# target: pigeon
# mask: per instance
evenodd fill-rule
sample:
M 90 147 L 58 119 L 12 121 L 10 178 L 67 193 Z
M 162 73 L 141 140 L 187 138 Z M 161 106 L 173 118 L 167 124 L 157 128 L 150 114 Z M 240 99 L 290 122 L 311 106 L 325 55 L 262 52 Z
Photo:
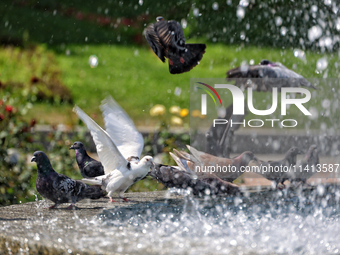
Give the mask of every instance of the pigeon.
M 155 164 L 151 169 L 149 175 L 156 179 L 164 185 L 169 188 L 190 189 L 193 195 L 197 196 L 214 195 L 220 195 L 235 194 L 239 192 L 238 186 L 222 180 L 216 177 L 209 177 L 201 179 L 194 178 L 191 174 L 185 171 L 181 170 L 177 167 L 164 165 L 160 164 Z
M 271 92 L 273 87 L 277 87 L 279 93 L 282 87 L 304 87 L 316 89 L 309 81 L 302 76 L 289 69 L 282 64 L 278 62 L 272 62 L 268 60 L 262 60 L 259 65 L 246 66 L 241 66 L 227 71 L 227 80 L 232 80 L 236 79 L 236 85 L 239 86 L 249 87 L 253 87 L 253 90 L 261 91 L 265 92 L 269 91 Z
M 55 204 L 48 208 L 55 208 L 63 203 L 72 203 L 68 208 L 69 209 L 75 208 L 75 203 L 81 200 L 86 198 L 93 199 L 98 199 L 106 195 L 100 186 L 91 186 L 86 184 L 79 181 L 74 180 L 62 174 L 57 173 L 52 167 L 49 159 L 45 153 L 41 151 L 36 151 L 33 155 L 31 162 L 37 162 L 37 172 L 36 187 L 39 194 L 48 199 L 54 202 Z
M 89 184 L 100 185 L 107 191 L 111 202 L 115 202 L 112 198 L 113 193 L 117 192 L 120 198 L 126 202 L 130 201 L 123 197 L 124 192 L 133 184 L 142 179 L 148 174 L 150 167 L 154 164 L 152 156 L 146 156 L 139 160 L 133 160 L 129 161 L 125 158 L 129 155 L 138 158 L 141 156 L 138 154 L 140 145 L 136 146 L 139 148 L 134 147 L 134 141 L 131 142 L 131 148 L 127 142 L 127 148 L 121 144 L 120 150 L 124 151 L 125 156 L 124 157 L 114 142 L 112 137 L 84 112 L 76 105 L 73 110 L 78 116 L 87 126 L 91 133 L 96 147 L 99 158 L 103 165 L 105 174 L 104 175 L 91 178 L 84 178 L 82 181 Z M 123 141 L 127 141 L 127 136 Z
M 81 175 L 85 178 L 89 178 L 104 175 L 104 169 L 101 163 L 98 161 L 92 158 L 88 155 L 84 146 L 82 142 L 77 141 L 73 143 L 73 145 L 68 149 L 74 149 L 76 154 L 76 159 Z
M 259 160 L 255 163 L 258 167 L 257 171 L 256 172 L 260 174 L 267 179 L 275 182 L 277 185 L 281 183 L 285 187 L 284 182 L 289 179 L 287 172 L 291 171 L 293 170 L 297 160 L 297 155 L 302 153 L 300 149 L 296 147 L 291 147 L 286 153 L 284 159 L 277 161 L 269 161 L 267 162 Z
M 253 160 L 257 160 L 253 153 L 249 151 L 244 152 L 240 155 L 231 159 L 227 158 L 217 157 L 207 153 L 199 151 L 192 147 L 188 145 L 187 146 L 191 154 L 183 151 L 180 152 L 174 149 L 174 153 L 176 154 L 177 158 L 174 159 L 176 163 L 184 165 L 184 169 L 188 169 L 187 168 L 199 178 L 203 178 L 212 176 L 216 176 L 221 179 L 228 182 L 232 182 L 245 172 L 243 171 L 246 166 L 248 166 L 249 162 Z M 178 162 L 178 157 L 181 160 Z
M 228 120 L 228 123 L 223 125 L 211 125 L 206 135 L 206 152 L 215 156 L 220 157 L 230 158 L 230 153 L 231 153 L 234 135 L 234 132 L 238 130 L 241 124 L 233 124 L 231 127 L 231 123 L 239 123 L 243 122 L 245 115 L 233 115 L 233 103 L 227 107 L 225 111 L 225 115 L 218 116 L 218 119 L 224 119 Z M 246 113 L 246 108 L 245 111 Z
M 148 26 L 145 30 L 145 36 L 150 46 L 155 53 L 161 60 L 163 62 L 165 62 L 165 57 L 168 58 L 169 64 L 169 70 L 171 74 L 177 74 L 190 71 L 194 67 L 197 65 L 202 58 L 205 52 L 206 44 L 185 44 L 185 39 L 183 31 L 181 25 L 176 21 L 167 21 L 162 17 L 156 17 L 157 22 Z
M 296 163 L 296 167 L 294 172 L 291 171 L 289 174 L 290 174 L 289 179 L 290 182 L 302 182 L 302 184 L 306 184 L 307 179 L 309 178 L 316 173 L 316 169 L 318 164 L 320 164 L 319 159 L 317 147 L 316 145 L 310 145 L 309 149 L 303 158 Z

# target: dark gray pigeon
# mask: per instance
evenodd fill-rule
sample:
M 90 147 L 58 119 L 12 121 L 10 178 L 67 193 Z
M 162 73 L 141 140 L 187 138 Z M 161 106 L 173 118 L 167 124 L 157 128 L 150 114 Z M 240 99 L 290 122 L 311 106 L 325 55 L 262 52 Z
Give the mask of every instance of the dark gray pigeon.
M 308 179 L 313 175 L 316 173 L 317 165 L 320 164 L 319 159 L 317 147 L 316 145 L 310 145 L 309 149 L 303 158 L 297 162 L 295 171 L 294 172 L 290 172 L 289 181 L 293 183 L 296 182 L 302 182 L 302 184 L 306 184 L 307 179 Z
M 76 202 L 86 198 L 93 199 L 98 199 L 105 196 L 105 192 L 101 188 L 100 186 L 91 186 L 83 183 L 79 181 L 74 180 L 64 175 L 57 173 L 52 167 L 50 161 L 45 153 L 41 151 L 36 151 L 33 155 L 31 162 L 37 162 L 37 172 L 36 187 L 39 194 L 48 199 L 54 202 L 55 204 L 48 208 L 55 208 L 59 205 L 63 203 L 71 203 L 68 209 L 74 208 Z
M 87 153 L 85 147 L 81 142 L 78 141 L 73 143 L 73 145 L 68 149 L 74 149 L 76 154 L 76 159 L 81 175 L 85 178 L 95 177 L 100 176 L 105 174 L 104 171 L 103 165 L 98 161 L 90 157 Z
M 212 195 L 220 195 L 235 194 L 239 192 L 238 186 L 222 180 L 216 177 L 208 177 L 200 179 L 195 178 L 194 179 L 190 173 L 183 171 L 176 167 L 159 164 L 155 164 L 150 170 L 149 175 L 156 179 L 164 185 L 169 188 L 190 189 L 193 195 L 199 196 Z
M 262 60 L 259 65 L 251 65 L 253 66 L 244 65 L 227 71 L 227 80 L 236 80 L 236 85 L 239 86 L 249 87 L 253 87 L 253 90 L 261 91 L 265 92 L 268 91 L 272 91 L 272 87 L 277 87 L 279 93 L 282 87 L 304 87 L 316 89 L 309 81 L 302 76 L 289 69 L 280 63 L 278 62 L 272 62 L 268 60 Z
M 152 49 L 161 60 L 163 62 L 165 62 L 165 57 L 168 58 L 169 64 L 169 70 L 171 74 L 177 74 L 189 71 L 199 63 L 202 58 L 205 52 L 206 44 L 185 44 L 185 39 L 183 31 L 181 25 L 176 21 L 167 21 L 162 17 L 156 17 L 157 22 L 148 26 L 145 30 L 145 36 L 149 44 Z
M 281 166 L 284 167 L 288 167 L 289 170 L 292 170 L 296 164 L 297 159 L 297 155 L 302 153 L 300 149 L 296 147 L 291 147 L 286 153 L 284 159 L 277 161 L 267 161 L 269 162 L 258 160 L 256 164 L 259 166 L 259 172 L 257 172 L 267 179 L 276 182 L 276 184 L 280 184 L 280 183 L 284 186 L 284 182 L 289 179 L 289 177 L 285 171 L 281 170 Z M 274 171 L 270 171 L 268 170 L 269 168 L 274 169 Z M 275 168 L 276 166 L 276 169 L 280 169 L 279 171 L 275 171 Z

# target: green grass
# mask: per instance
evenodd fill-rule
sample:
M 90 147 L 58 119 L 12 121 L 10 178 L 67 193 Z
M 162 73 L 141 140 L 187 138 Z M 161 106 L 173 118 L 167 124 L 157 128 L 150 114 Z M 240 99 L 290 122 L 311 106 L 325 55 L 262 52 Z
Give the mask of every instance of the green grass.
M 75 103 L 82 108 L 96 120 L 102 123 L 99 107 L 101 100 L 110 93 L 128 113 L 138 125 L 152 125 L 158 123 L 158 119 L 149 115 L 150 108 L 156 104 L 162 104 L 168 109 L 173 105 L 177 105 L 183 108 L 190 108 L 190 78 L 224 78 L 227 70 L 239 65 L 243 61 L 249 61 L 253 59 L 256 64 L 263 58 L 281 62 L 307 78 L 322 78 L 324 73 L 316 73 L 316 61 L 325 55 L 328 59 L 328 77 L 338 77 L 336 65 L 337 56 L 306 52 L 306 63 L 299 59 L 294 57 L 293 50 L 284 50 L 252 47 L 246 48 L 213 44 L 208 44 L 203 58 L 200 64 L 187 73 L 176 75 L 169 74 L 168 64 L 162 63 L 148 47 L 113 45 L 71 45 L 66 48 L 64 53 L 56 53 L 54 61 L 60 73 L 60 79 L 71 91 Z M 64 103 L 60 104 L 39 103 L 34 105 L 32 110 L 28 114 L 29 118 L 38 118 L 41 123 L 57 124 L 62 123 L 69 125 L 77 124 L 78 120 L 72 112 L 73 104 Z M 0 66 L 1 71 L 6 69 L 1 79 L 6 80 L 10 79 L 14 81 L 23 79 L 21 73 L 28 70 L 24 68 L 17 70 L 17 65 L 1 61 Z M 91 68 L 88 61 L 91 55 L 97 55 L 100 64 L 95 68 Z M 267 98 L 271 101 L 271 96 L 263 93 L 257 93 L 258 103 Z M 319 91 L 323 96 L 330 96 L 334 93 L 327 89 Z M 321 109 L 321 99 L 310 103 Z M 182 92 L 178 97 L 174 93 L 176 87 L 181 88 Z M 188 118 L 184 120 L 188 123 Z
M 206 52 L 200 64 L 187 73 L 176 75 L 171 75 L 168 70 L 168 65 L 161 62 L 149 48 L 130 46 L 109 46 L 105 45 L 95 46 L 78 46 L 74 45 L 69 47 L 70 55 L 57 55 L 57 59 L 62 71 L 62 79 L 72 92 L 74 98 L 74 102 L 87 112 L 101 115 L 98 107 L 100 102 L 106 95 L 111 94 L 139 125 L 149 125 L 154 123 L 154 118 L 150 117 L 149 110 L 154 104 L 163 104 L 168 110 L 171 105 L 177 105 L 183 108 L 190 108 L 190 78 L 224 78 L 227 70 L 239 65 L 243 61 L 248 61 L 252 59 L 257 63 L 264 58 L 284 63 L 289 68 L 293 68 L 297 72 L 308 78 L 315 77 L 321 78 L 323 74 L 316 73 L 316 62 L 322 55 L 306 52 L 307 63 L 294 57 L 292 50 L 283 50 L 263 48 L 240 48 L 233 46 L 218 45 L 208 44 Z M 336 57 L 328 55 L 329 64 L 328 77 L 337 77 L 337 71 L 334 64 Z M 89 68 L 88 59 L 93 53 L 99 58 L 99 65 L 95 68 Z M 182 92 L 179 96 L 173 95 L 176 87 L 181 88 Z M 269 96 L 258 92 L 259 101 Z

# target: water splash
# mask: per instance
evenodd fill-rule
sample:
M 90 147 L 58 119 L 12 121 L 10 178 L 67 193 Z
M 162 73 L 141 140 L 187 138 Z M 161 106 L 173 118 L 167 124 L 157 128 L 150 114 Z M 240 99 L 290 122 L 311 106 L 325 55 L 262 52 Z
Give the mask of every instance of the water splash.
M 315 190 L 306 190 L 298 189 L 294 192 L 273 190 L 259 193 L 251 193 L 237 197 L 194 199 L 187 192 L 177 191 L 183 193 L 184 199 L 176 199 L 170 198 L 151 203 L 139 203 L 122 207 L 116 207 L 109 209 L 104 209 L 99 215 L 89 219 L 79 219 L 74 211 L 74 217 L 70 217 L 69 227 L 61 226 L 58 218 L 51 219 L 40 217 L 27 222 L 26 227 L 31 230 L 33 225 L 38 227 L 39 231 L 26 231 L 29 239 L 46 242 L 56 247 L 63 246 L 66 250 L 89 249 L 97 253 L 115 252 L 137 254 L 182 254 L 190 252 L 190 254 L 209 254 L 213 253 L 224 254 L 230 253 L 283 254 L 320 254 L 339 253 L 340 247 L 337 235 L 340 224 L 339 218 L 340 214 L 340 190 L 336 187 L 319 185 Z M 1 230 L 12 231 L 3 225 L 0 225 Z
M 320 58 L 317 62 L 316 65 L 316 69 L 320 71 L 322 71 L 326 70 L 328 66 L 328 62 L 326 57 L 322 57 L 324 58 Z
M 294 52 L 294 56 L 302 60 L 306 63 L 307 62 L 305 53 L 304 51 L 299 49 L 295 49 Z
M 98 57 L 95 55 L 91 55 L 89 58 L 89 63 L 91 68 L 94 68 L 98 66 Z
M 216 11 L 219 9 L 219 4 L 216 2 L 215 1 L 212 5 L 212 9 Z
M 187 27 L 187 23 L 186 19 L 182 19 L 181 21 L 181 25 L 183 29 L 186 29 Z
M 238 7 L 237 10 L 236 15 L 239 19 L 243 19 L 245 16 L 245 11 L 243 7 Z
M 310 42 L 314 42 L 317 39 L 321 37 L 322 33 L 322 28 L 319 26 L 318 25 L 311 27 L 308 31 L 308 38 Z

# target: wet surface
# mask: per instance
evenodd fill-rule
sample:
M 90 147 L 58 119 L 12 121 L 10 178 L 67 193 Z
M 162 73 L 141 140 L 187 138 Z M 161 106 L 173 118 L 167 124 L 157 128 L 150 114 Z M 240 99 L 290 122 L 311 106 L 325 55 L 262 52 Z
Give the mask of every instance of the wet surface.
M 262 190 L 258 192 L 245 191 L 241 197 L 195 198 L 188 196 L 181 196 L 166 192 L 130 193 L 126 195 L 138 203 L 109 203 L 107 198 L 96 201 L 87 201 L 78 203 L 79 210 L 69 210 L 61 209 L 53 210 L 43 209 L 48 203 L 42 201 L 0 208 L 1 250 L 23 253 L 33 253 L 39 251 L 46 254 L 71 253 L 94 253 L 113 254 L 117 253 L 136 254 L 272 254 L 335 254 L 340 253 L 340 246 L 338 234 L 340 229 L 339 217 L 340 213 L 340 187 L 333 185 L 320 185 L 302 190 L 301 188 L 285 190 Z

